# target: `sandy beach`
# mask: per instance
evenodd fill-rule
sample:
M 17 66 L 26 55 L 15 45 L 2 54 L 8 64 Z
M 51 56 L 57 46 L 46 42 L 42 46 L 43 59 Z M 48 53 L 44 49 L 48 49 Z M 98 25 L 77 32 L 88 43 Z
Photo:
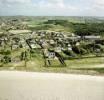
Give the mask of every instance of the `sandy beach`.
M 0 71 L 0 100 L 104 100 L 104 77 L 98 76 L 80 75 L 63 74 L 47 73 L 43 73 L 27 72 L 9 71 Z

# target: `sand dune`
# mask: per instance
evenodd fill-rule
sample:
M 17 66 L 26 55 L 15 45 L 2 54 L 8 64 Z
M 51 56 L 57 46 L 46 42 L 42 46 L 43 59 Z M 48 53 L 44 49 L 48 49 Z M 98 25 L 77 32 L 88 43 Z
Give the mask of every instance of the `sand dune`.
M 104 77 L 97 76 L 79 75 L 62 74 L 46 73 L 39 73 L 23 72 L 5 71 L 1 71 L 0 74 L 0 100 L 104 100 Z

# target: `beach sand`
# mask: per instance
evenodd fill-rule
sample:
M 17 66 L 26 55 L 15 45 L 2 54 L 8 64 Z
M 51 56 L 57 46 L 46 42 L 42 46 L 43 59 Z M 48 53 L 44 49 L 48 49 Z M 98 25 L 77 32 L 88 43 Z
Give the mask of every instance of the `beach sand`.
M 104 77 L 102 76 L 98 76 L 80 75 L 64 74 L 46 73 L 26 72 L 10 71 L 9 71 L 0 71 L 0 100 L 104 100 Z

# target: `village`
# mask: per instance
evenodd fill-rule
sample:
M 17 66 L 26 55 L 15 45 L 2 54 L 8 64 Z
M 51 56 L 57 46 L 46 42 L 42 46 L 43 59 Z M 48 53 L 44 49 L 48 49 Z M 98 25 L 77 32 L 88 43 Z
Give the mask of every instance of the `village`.
M 0 100 L 104 100 L 104 0 L 0 0 Z
M 21 25 L 17 25 L 11 22 L 12 23 L 7 23 L 10 24 L 8 29 L 5 30 L 7 31 L 1 32 L 0 33 L 0 61 L 4 63 L 16 62 L 24 60 L 26 62 L 31 59 L 33 53 L 40 53 L 43 57 L 45 66 L 51 66 L 51 60 L 57 60 L 64 66 L 66 66 L 65 61 L 65 59 L 78 58 L 79 58 L 90 53 L 96 53 L 96 55 L 100 55 L 103 51 L 102 45 L 104 44 L 104 40 L 100 37 L 102 36 L 81 36 L 83 37 L 73 34 L 75 33 L 70 33 L 69 35 L 63 32 L 56 32 L 47 30 L 43 30 L 35 31 L 27 30 L 27 26 L 22 24 Z M 6 28 L 8 25 L 4 23 L 1 24 L 1 29 Z M 19 55 L 15 54 L 12 53 L 15 51 L 19 52 Z
M 79 61 L 81 60 L 79 59 L 93 58 L 93 59 L 97 57 L 103 57 L 104 55 L 104 40 L 102 36 L 100 35 L 85 35 L 81 36 L 71 32 L 67 32 L 47 30 L 33 30 L 29 29 L 29 25 L 27 23 L 20 20 L 16 19 L 10 19 L 8 20 L 1 20 L 0 23 L 0 66 L 1 68 L 7 66 L 13 66 L 12 69 L 17 68 L 19 65 L 19 68 L 22 67 L 26 68 L 30 66 L 38 66 L 36 67 L 41 66 L 41 68 L 39 69 L 46 67 L 53 67 L 53 68 L 58 66 L 59 67 L 67 67 L 67 65 L 70 69 L 70 63 L 72 60 L 75 65 L 74 60 Z M 23 20 L 27 21 L 26 19 Z

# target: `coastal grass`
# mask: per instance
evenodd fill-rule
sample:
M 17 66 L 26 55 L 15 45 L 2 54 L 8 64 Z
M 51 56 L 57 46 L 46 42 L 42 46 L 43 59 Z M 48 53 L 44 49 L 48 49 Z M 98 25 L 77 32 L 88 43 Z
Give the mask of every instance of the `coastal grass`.
M 40 72 L 47 72 L 62 73 L 68 73 L 83 74 L 99 75 L 104 75 L 104 57 L 100 57 L 90 58 L 79 59 L 67 60 L 65 61 L 67 66 L 66 67 L 60 64 L 59 61 L 56 60 L 55 62 L 53 61 L 51 66 L 44 66 L 44 60 L 43 58 L 38 56 L 38 57 L 33 58 L 29 61 L 26 62 L 26 67 L 25 65 L 25 61 L 17 62 L 10 63 L 6 64 L 1 63 L 0 66 L 0 70 L 14 70 L 25 71 Z

